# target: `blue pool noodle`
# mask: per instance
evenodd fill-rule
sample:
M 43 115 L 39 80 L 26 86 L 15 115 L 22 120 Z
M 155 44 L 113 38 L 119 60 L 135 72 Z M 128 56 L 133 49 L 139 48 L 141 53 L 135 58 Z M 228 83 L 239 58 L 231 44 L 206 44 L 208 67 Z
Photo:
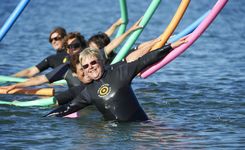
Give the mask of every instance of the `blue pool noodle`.
M 179 34 L 175 35 L 168 40 L 168 43 L 170 43 L 174 42 L 183 37 L 193 32 L 197 27 L 204 19 L 208 14 L 209 14 L 210 10 L 208 11 L 199 18 L 185 29 L 181 32 Z
M 20 15 L 26 6 L 27 6 L 30 1 L 31 0 L 21 0 L 17 6 L 12 13 L 5 22 L 1 29 L 0 30 L 0 43 L 3 38 L 4 38 L 6 34 L 10 29 L 14 23 Z

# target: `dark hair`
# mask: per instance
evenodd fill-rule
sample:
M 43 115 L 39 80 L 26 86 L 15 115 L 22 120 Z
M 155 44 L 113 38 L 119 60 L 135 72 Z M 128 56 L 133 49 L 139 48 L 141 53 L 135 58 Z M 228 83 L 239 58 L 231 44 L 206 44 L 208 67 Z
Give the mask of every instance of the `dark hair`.
M 63 41 L 63 44 L 66 49 L 67 47 L 67 43 L 69 39 L 74 39 L 74 38 L 78 40 L 80 43 L 80 45 L 82 50 L 87 47 L 87 44 L 85 39 L 83 35 L 82 35 L 78 32 L 71 32 L 67 34 L 67 37 L 66 35 Z
M 97 45 L 99 49 L 102 49 L 110 43 L 110 39 L 108 35 L 104 33 L 100 32 L 97 34 L 96 34 L 89 38 L 88 43 L 88 44 L 92 42 L 93 42 Z
M 62 39 L 67 35 L 66 30 L 62 27 L 56 27 L 50 32 L 49 39 L 50 44 L 51 42 L 51 35 L 54 33 L 58 33 L 61 37 Z
M 73 71 L 71 72 L 77 73 L 76 69 L 76 65 L 79 64 L 79 57 L 80 53 L 77 53 L 71 56 L 70 57 L 70 69 Z

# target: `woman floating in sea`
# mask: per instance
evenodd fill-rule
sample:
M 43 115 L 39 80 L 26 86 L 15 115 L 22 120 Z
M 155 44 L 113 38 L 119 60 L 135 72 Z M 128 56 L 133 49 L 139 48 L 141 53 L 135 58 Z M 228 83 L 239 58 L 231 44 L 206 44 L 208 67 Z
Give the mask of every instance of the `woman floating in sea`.
M 132 89 L 131 84 L 134 77 L 141 71 L 147 67 L 158 61 L 162 58 L 166 56 L 171 50 L 186 42 L 184 37 L 183 39 L 153 51 L 130 63 L 124 62 L 105 67 L 102 59 L 99 53 L 98 49 L 87 48 L 80 53 L 79 60 L 84 72 L 85 76 L 87 76 L 94 81 L 87 85 L 81 92 L 78 96 L 69 103 L 61 106 L 56 109 L 45 116 L 55 116 L 62 117 L 70 114 L 86 107 L 92 104 L 96 106 L 106 120 L 129 121 L 144 121 L 149 119 L 140 105 Z

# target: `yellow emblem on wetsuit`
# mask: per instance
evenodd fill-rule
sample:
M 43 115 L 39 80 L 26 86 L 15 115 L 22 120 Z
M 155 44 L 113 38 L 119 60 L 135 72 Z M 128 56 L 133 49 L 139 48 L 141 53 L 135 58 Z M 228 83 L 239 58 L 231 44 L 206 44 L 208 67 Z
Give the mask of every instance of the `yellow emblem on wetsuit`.
M 63 63 L 66 63 L 68 60 L 66 57 L 63 59 Z
M 97 93 L 99 97 L 103 97 L 108 95 L 110 93 L 111 89 L 112 88 L 108 85 L 110 84 L 104 84 L 98 89 Z

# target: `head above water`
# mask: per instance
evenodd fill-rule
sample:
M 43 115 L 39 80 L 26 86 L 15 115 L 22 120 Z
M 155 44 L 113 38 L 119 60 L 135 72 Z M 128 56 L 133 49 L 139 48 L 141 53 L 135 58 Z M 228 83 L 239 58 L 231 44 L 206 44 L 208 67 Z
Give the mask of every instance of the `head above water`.
M 61 27 L 57 27 L 53 29 L 50 33 L 49 37 L 49 41 L 54 49 L 58 51 L 64 50 L 63 49 L 63 41 L 64 37 L 68 34 L 66 34 L 66 30 L 63 28 Z
M 83 71 L 82 67 L 79 61 L 79 57 L 80 53 L 77 53 L 73 55 L 70 58 L 70 67 L 72 71 L 75 75 L 82 83 L 86 84 L 91 82 L 92 81 L 87 75 L 86 77 Z
M 103 73 L 103 62 L 99 53 L 99 50 L 97 49 L 88 47 L 81 52 L 79 57 L 79 61 L 81 65 L 85 75 L 86 76 L 93 80 L 97 80 L 100 79 Z
M 87 44 L 85 39 L 83 35 L 82 35 L 78 32 L 70 32 L 72 33 L 68 33 L 66 37 L 65 36 L 63 43 L 64 41 L 64 47 L 65 47 L 67 52 L 69 55 L 73 55 L 81 51 L 88 46 L 87 45 Z
M 101 33 L 96 34 L 89 38 L 88 43 L 89 47 L 98 49 L 102 49 L 106 46 L 111 42 L 110 39 L 107 34 L 100 32 Z

